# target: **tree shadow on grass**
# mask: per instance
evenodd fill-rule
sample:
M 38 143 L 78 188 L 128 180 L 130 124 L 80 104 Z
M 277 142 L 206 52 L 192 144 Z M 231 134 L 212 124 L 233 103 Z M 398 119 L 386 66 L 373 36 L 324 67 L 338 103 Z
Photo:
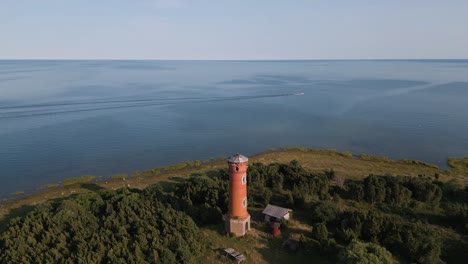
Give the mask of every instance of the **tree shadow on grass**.
M 84 183 L 80 185 L 82 186 L 81 187 L 88 190 L 93 192 L 97 192 L 103 189 L 105 189 L 105 188 L 98 185 L 94 183 Z
M 224 224 L 224 220 L 221 220 L 219 224 L 214 224 L 203 226 L 203 228 L 211 230 L 216 232 L 221 235 L 226 235 L 225 225 Z
M 291 218 L 296 220 L 302 223 L 310 223 L 311 221 L 311 217 L 310 215 L 312 210 L 309 208 L 298 208 L 294 210 L 293 209 Z
M 303 249 L 300 249 L 295 252 L 288 251 L 287 249 L 282 246 L 282 241 L 278 241 L 277 243 L 269 243 L 269 247 L 256 248 L 257 252 L 261 254 L 263 259 L 268 263 L 285 263 L 292 264 L 296 263 L 300 264 L 305 263 L 330 263 L 327 258 L 322 255 L 319 251 L 307 251 Z
M 217 170 L 212 170 L 205 172 L 206 175 L 211 178 L 223 178 L 221 177 L 226 176 L 226 180 L 228 180 L 228 177 L 227 170 L 223 169 L 219 169 Z
M 307 230 L 291 227 L 285 227 L 283 228 L 282 229 L 282 233 L 286 235 L 296 235 L 298 236 L 303 235 L 307 237 L 310 237 L 311 235 L 311 230 Z
M 290 263 L 288 264 L 297 263 L 330 263 L 330 262 L 327 256 L 317 248 L 318 249 L 307 249 L 301 246 L 299 241 L 291 237 L 289 232 L 285 232 L 278 236 L 266 238 L 261 241 L 262 247 L 257 247 L 256 251 L 260 253 L 263 259 L 268 263 Z M 295 249 L 293 249 L 285 243 L 287 241 L 292 241 L 292 243 L 296 243 Z M 305 231 L 303 230 L 297 230 L 288 228 L 288 231 L 292 232 L 296 232 L 300 233 Z
M 169 177 L 169 180 L 174 181 L 172 182 L 183 183 L 188 179 L 182 177 L 176 176 L 173 176 Z
M 161 186 L 161 187 L 165 193 L 169 193 L 175 190 L 175 187 L 180 183 L 168 181 L 161 181 L 157 183 Z

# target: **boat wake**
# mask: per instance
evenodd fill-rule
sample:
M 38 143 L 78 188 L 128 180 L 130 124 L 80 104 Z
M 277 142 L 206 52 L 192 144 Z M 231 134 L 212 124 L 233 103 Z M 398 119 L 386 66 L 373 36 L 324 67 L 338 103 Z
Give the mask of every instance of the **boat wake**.
M 37 104 L 10 105 L 4 106 L 0 106 L 0 119 L 8 119 L 28 117 L 73 113 L 115 109 L 135 108 L 142 107 L 161 106 L 185 104 L 205 103 L 226 101 L 241 100 L 247 100 L 280 97 L 304 95 L 304 93 L 297 93 L 293 94 L 283 94 L 261 95 L 239 96 L 200 97 L 163 98 L 141 99 L 113 100 L 92 101 L 52 102 Z

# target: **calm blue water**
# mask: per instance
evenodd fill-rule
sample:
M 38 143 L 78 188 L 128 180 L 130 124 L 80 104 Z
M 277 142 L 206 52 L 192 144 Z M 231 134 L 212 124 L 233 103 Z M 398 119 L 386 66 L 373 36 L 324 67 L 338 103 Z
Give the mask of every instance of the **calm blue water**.
M 339 150 L 388 156 L 392 158 L 412 158 L 444 166 L 447 156 L 468 156 L 468 60 L 436 61 L 192 61 L 0 61 L 0 181 L 0 196 L 6 196 L 15 191 L 27 191 L 48 183 L 55 183 L 67 178 L 88 174 L 104 176 L 141 170 L 186 160 L 199 160 L 228 155 L 237 152 L 250 155 L 272 147 L 301 145 L 318 148 L 335 148 Z M 292 96 L 296 93 L 305 93 L 305 96 Z

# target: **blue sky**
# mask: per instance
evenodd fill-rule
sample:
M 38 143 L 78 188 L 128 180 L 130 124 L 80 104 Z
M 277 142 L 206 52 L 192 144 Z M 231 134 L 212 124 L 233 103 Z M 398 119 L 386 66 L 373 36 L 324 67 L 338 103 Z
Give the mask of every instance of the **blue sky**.
M 278 0 L 189 0 L 0 0 L 0 59 L 245 59 L 383 59 L 468 58 L 468 0 L 331 0 L 327 1 L 301 0 L 294 1 Z

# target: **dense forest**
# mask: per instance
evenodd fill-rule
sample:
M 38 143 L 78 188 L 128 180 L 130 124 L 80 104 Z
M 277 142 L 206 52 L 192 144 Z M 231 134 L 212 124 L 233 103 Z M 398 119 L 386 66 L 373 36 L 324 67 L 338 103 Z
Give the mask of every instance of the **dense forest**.
M 261 208 L 269 203 L 292 208 L 295 214 L 312 227 L 309 234 L 300 236 L 300 246 L 304 249 L 316 248 L 328 255 L 331 263 L 391 263 L 395 260 L 416 263 L 462 263 L 467 259 L 468 211 L 468 188 L 452 182 L 441 182 L 436 175 L 415 177 L 370 175 L 361 181 L 349 180 L 337 176 L 333 170 L 315 173 L 306 170 L 295 160 L 287 164 L 268 164 L 254 163 L 249 166 L 248 173 L 249 208 Z M 203 253 L 204 245 L 200 233 L 200 228 L 221 223 L 228 206 L 228 193 L 227 170 L 219 170 L 203 174 L 193 174 L 190 178 L 181 180 L 169 190 L 165 190 L 159 185 L 152 185 L 143 190 L 125 188 L 117 190 L 100 190 L 42 204 L 23 217 L 12 218 L 6 230 L 0 236 L 0 263 L 62 262 L 71 263 L 190 263 L 195 261 L 195 257 Z
M 97 193 L 91 193 L 81 194 L 74 197 L 60 202 L 43 204 L 37 207 L 24 218 L 15 218 L 10 221 L 8 230 L 1 235 L 0 241 L 1 245 L 0 262 L 5 263 L 121 263 L 188 263 L 192 260 L 192 256 L 200 253 L 201 245 L 198 228 L 191 218 L 184 213 L 173 209 L 161 201 L 162 192 L 158 185 L 147 188 L 143 191 L 136 190 L 122 189 L 116 191 L 108 190 L 102 190 Z

